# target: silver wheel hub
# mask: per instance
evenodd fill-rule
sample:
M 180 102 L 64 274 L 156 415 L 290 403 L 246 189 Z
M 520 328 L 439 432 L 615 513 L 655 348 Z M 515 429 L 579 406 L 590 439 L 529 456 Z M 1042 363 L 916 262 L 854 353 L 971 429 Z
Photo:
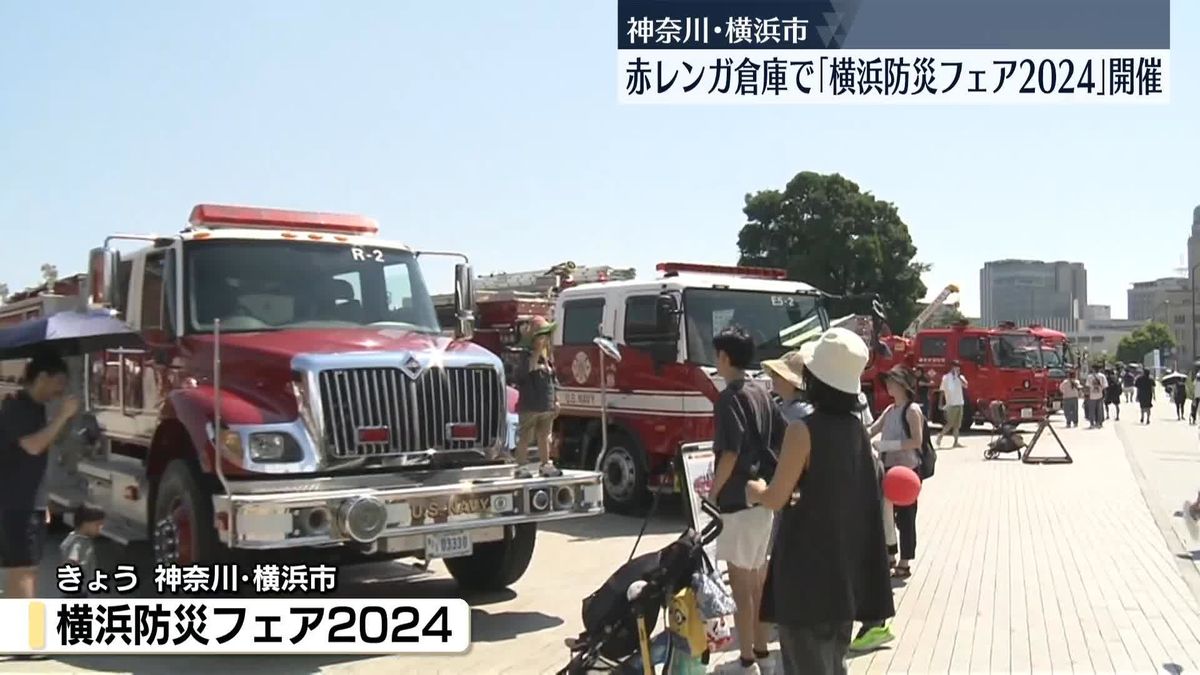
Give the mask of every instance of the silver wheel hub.
M 618 501 L 627 501 L 633 494 L 636 471 L 634 460 L 627 450 L 619 448 L 609 448 L 601 467 L 603 475 L 605 492 L 611 495 Z
M 156 562 L 164 564 L 174 564 L 178 562 L 179 556 L 179 542 L 178 531 L 172 518 L 164 517 L 156 524 L 154 536 L 154 556 Z

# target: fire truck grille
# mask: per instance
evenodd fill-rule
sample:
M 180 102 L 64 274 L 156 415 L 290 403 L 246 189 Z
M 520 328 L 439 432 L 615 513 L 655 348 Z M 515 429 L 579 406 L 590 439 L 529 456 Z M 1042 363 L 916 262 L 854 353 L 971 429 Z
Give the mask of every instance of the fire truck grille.
M 489 368 L 430 368 L 413 380 L 398 368 L 361 368 L 323 371 L 319 377 L 327 450 L 334 457 L 386 456 L 431 450 L 453 450 L 491 447 L 497 442 L 505 409 L 501 381 L 497 372 Z

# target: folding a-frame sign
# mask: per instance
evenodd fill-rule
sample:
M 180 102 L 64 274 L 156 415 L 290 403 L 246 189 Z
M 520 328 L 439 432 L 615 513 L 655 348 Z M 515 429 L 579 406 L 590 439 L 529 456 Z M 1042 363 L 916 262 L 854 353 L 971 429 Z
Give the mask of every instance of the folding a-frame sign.
M 1040 421 L 1037 430 L 1025 449 L 1021 462 L 1028 464 L 1073 464 L 1073 459 L 1059 436 L 1050 423 L 1048 415 Z M 1033 457 L 1032 453 L 1043 432 L 1048 430 L 1062 451 L 1063 457 Z

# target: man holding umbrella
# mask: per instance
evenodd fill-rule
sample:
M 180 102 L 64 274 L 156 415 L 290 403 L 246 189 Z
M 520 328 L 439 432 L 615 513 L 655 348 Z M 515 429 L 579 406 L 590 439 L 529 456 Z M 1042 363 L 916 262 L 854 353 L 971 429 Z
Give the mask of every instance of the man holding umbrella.
M 69 382 L 67 365 L 59 355 L 48 353 L 34 357 L 27 365 L 22 390 L 0 403 L 0 564 L 7 572 L 5 596 L 9 598 L 35 598 L 36 575 L 44 543 L 47 514 L 37 502 L 38 490 L 46 474 L 48 451 L 80 408 L 79 399 L 72 395 L 64 396 Z M 59 410 L 51 419 L 47 417 L 46 404 L 61 398 Z

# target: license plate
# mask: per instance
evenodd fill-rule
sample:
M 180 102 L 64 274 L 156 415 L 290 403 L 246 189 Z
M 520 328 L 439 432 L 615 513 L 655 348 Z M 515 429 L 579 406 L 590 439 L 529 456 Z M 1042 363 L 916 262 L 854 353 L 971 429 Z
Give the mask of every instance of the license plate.
M 452 558 L 468 556 L 473 553 L 473 547 L 470 535 L 466 532 L 446 532 L 426 535 L 426 559 L 441 558 Z
M 1033 412 L 1031 408 L 1022 408 L 1021 411 L 1021 419 L 1029 419 L 1033 417 Z
M 1059 401 L 1053 401 L 1051 405 L 1053 410 L 1057 410 L 1061 408 L 1061 402 Z

